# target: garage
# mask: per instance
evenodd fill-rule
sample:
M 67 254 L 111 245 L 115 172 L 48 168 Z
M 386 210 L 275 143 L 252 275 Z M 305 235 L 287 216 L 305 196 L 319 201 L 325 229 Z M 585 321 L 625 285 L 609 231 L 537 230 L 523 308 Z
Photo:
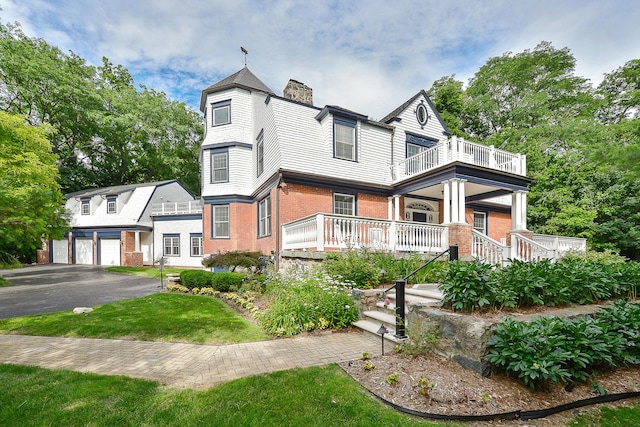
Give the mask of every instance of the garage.
M 54 240 L 51 247 L 52 251 L 52 262 L 59 264 L 68 264 L 68 240 Z
M 100 265 L 115 266 L 119 266 L 121 262 L 120 246 L 120 239 L 112 239 L 100 238 L 100 244 L 99 257 L 100 255 L 99 263 Z
M 93 239 L 89 238 L 75 238 L 75 264 L 93 264 Z

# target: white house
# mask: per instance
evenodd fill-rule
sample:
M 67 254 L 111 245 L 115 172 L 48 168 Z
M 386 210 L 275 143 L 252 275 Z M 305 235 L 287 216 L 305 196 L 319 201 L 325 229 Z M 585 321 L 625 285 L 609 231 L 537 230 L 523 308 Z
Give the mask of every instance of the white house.
M 184 241 L 187 245 L 191 236 L 201 233 L 201 210 L 197 212 L 200 205 L 193 195 L 176 180 L 146 183 L 83 190 L 65 195 L 67 212 L 71 215 L 70 229 L 66 234 L 66 240 L 49 242 L 49 263 L 140 266 L 152 264 L 163 256 L 172 258 L 175 262 L 168 262 L 177 266 L 176 260 L 185 261 L 184 265 L 200 265 L 200 258 L 196 262 L 197 256 L 184 258 L 187 249 L 176 248 L 175 244 Z M 190 210 L 189 215 L 200 216 L 173 229 L 167 227 L 171 224 L 163 219 L 182 218 L 184 205 Z M 160 236 L 153 228 L 158 225 Z

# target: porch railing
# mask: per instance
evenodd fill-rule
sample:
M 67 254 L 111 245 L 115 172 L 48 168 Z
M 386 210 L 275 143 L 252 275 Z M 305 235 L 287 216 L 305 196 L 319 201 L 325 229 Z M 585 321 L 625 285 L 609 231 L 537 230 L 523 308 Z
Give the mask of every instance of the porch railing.
M 533 237 L 533 241 L 546 248 L 554 252 L 554 258 L 560 258 L 570 251 L 574 251 L 582 253 L 586 253 L 587 245 L 587 238 L 580 238 L 557 236 L 550 235 L 534 234 Z
M 526 176 L 526 156 L 521 154 L 513 153 L 465 140 L 461 138 L 453 137 L 451 139 L 440 141 L 436 145 L 413 156 L 403 160 L 391 166 L 393 182 L 398 182 L 410 177 L 436 168 L 457 161 L 514 174 Z
M 194 201 L 173 202 L 153 203 L 151 206 L 151 215 L 154 216 L 188 214 L 195 214 L 202 213 L 203 209 L 201 200 L 192 200 Z
M 328 249 L 367 248 L 378 250 L 388 250 L 414 252 L 438 252 L 448 248 L 448 240 L 447 227 L 443 226 L 401 221 L 395 221 L 330 214 L 316 214 L 282 225 L 282 250 L 301 250 L 314 249 L 320 251 Z
M 487 264 L 498 265 L 502 266 L 506 263 L 510 256 L 510 248 L 481 233 L 476 230 L 472 230 L 472 256 Z
M 526 261 L 539 261 L 545 259 L 554 259 L 556 255 L 554 251 L 526 237 L 516 233 L 511 235 L 511 258 Z

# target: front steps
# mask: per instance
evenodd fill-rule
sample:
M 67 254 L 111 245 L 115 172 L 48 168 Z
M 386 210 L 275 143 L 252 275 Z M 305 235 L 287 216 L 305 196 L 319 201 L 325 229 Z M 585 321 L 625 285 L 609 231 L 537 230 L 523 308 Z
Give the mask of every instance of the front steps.
M 377 332 L 382 324 L 386 326 L 388 331 L 383 337 L 389 341 L 396 343 L 402 342 L 395 336 L 396 322 L 395 314 L 396 306 L 396 297 L 395 290 L 391 290 L 386 296 L 390 303 L 385 304 L 385 298 L 379 299 L 375 305 L 375 310 L 365 310 L 362 314 L 360 319 L 354 325 L 362 330 L 379 336 Z M 435 307 L 439 306 L 443 296 L 442 292 L 438 288 L 438 284 L 419 284 L 405 287 L 405 313 L 409 312 L 414 306 L 427 307 Z

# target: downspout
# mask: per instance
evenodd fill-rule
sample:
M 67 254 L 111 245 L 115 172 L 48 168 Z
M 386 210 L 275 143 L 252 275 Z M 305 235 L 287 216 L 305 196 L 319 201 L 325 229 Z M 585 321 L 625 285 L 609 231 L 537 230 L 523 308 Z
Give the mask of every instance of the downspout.
M 276 247 L 274 257 L 275 257 L 274 261 L 275 271 L 277 272 L 279 271 L 280 249 L 281 245 L 280 242 L 281 238 L 280 215 L 280 194 L 283 176 L 282 173 L 279 173 L 278 183 L 276 187 Z

